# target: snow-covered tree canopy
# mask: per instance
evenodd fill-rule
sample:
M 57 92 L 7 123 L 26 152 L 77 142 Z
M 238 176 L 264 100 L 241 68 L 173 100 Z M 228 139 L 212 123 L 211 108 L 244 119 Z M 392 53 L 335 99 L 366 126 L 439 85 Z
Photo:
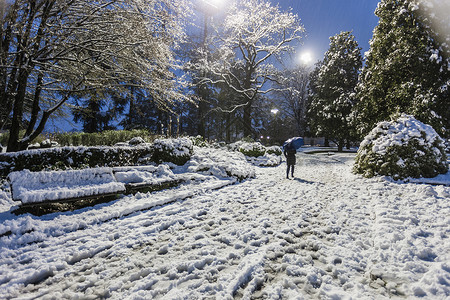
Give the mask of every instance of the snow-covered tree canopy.
M 0 93 L 3 104 L 0 109 L 0 127 L 11 124 L 11 137 L 8 149 L 12 151 L 25 147 L 29 141 L 42 131 L 49 116 L 57 110 L 73 95 L 80 91 L 108 89 L 119 89 L 125 86 L 134 86 L 147 89 L 152 99 L 164 107 L 168 101 L 185 98 L 178 90 L 172 70 L 178 67 L 173 51 L 184 38 L 183 19 L 188 12 L 186 0 L 102 0 L 98 1 L 76 0 L 51 1 L 47 0 L 31 1 L 7 1 L 2 13 L 0 71 Z M 18 128 L 24 123 L 28 124 L 26 135 L 20 139 L 18 135 Z
M 342 32 L 330 38 L 330 48 L 326 53 L 323 62 L 317 65 L 310 84 L 311 88 L 311 100 L 309 112 L 313 129 L 317 135 L 323 135 L 332 139 L 336 139 L 338 145 L 341 151 L 344 141 L 350 139 L 350 116 L 355 100 L 355 89 L 358 79 L 358 73 L 362 65 L 362 61 L 361 50 L 351 32 Z
M 204 80 L 216 83 L 223 82 L 242 96 L 242 101 L 239 105 L 244 106 L 244 135 L 251 135 L 251 107 L 258 94 L 270 92 L 270 88 L 266 84 L 273 80 L 278 71 L 272 62 L 284 54 L 294 51 L 295 43 L 301 39 L 304 30 L 297 15 L 290 11 L 282 12 L 279 6 L 273 6 L 268 0 L 245 0 L 241 1 L 235 1 L 231 4 L 224 21 L 218 29 L 212 45 L 215 54 L 213 60 L 199 62 L 198 68 L 206 68 L 207 74 L 214 74 Z
M 379 19 L 379 23 L 374 30 L 374 34 L 370 44 L 370 49 L 366 54 L 366 65 L 361 75 L 358 89 L 360 102 L 358 109 L 358 114 L 361 133 L 368 133 L 378 121 L 388 120 L 390 115 L 396 112 L 406 112 L 431 125 L 441 134 L 447 135 L 450 127 L 450 97 L 449 34 L 448 15 L 436 14 L 436 8 L 440 11 L 449 11 L 450 2 L 438 0 L 381 0 L 375 12 Z

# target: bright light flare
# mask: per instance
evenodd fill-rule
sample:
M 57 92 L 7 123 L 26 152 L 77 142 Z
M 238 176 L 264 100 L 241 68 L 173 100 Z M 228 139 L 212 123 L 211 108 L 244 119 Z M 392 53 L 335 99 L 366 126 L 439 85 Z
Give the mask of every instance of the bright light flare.
M 224 4 L 224 0 L 203 0 L 203 2 L 215 8 L 219 8 Z
M 313 61 L 313 57 L 311 53 L 312 52 L 305 51 L 307 52 L 303 52 L 300 56 L 300 61 L 304 64 L 308 65 L 309 64 Z

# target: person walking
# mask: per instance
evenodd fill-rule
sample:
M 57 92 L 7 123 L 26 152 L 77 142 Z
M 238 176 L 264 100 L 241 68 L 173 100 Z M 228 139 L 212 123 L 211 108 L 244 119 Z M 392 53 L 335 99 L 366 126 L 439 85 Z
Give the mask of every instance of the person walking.
M 289 172 L 291 172 L 291 177 L 294 178 L 294 167 L 296 163 L 296 154 L 297 150 L 296 149 L 292 144 L 292 142 L 289 142 L 284 148 L 284 155 L 286 158 L 287 165 L 286 178 L 289 179 Z

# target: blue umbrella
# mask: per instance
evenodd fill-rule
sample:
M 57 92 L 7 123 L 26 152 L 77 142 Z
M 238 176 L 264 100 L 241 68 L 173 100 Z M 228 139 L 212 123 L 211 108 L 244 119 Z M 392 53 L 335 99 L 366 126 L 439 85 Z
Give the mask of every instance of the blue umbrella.
M 294 146 L 295 149 L 297 149 L 304 145 L 304 139 L 301 137 L 294 137 L 289 139 L 284 142 L 283 147 L 290 143 Z

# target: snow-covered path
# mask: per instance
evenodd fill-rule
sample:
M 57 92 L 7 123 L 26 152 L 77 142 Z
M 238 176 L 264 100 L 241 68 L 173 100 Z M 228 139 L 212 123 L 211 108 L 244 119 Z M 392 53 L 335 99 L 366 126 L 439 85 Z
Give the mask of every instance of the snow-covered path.
M 0 239 L 0 294 L 7 298 L 90 299 L 104 298 L 121 299 L 306 299 L 372 299 L 416 297 L 444 299 L 450 296 L 450 187 L 419 184 L 400 184 L 380 179 L 364 179 L 351 173 L 353 154 L 326 155 L 322 154 L 310 155 L 299 153 L 295 179 L 285 180 L 285 164 L 275 168 L 257 168 L 257 178 L 231 185 L 227 180 L 209 179 L 166 191 L 123 198 L 115 202 L 71 213 L 49 215 L 45 217 L 12 216 L 4 222 L 11 234 Z M 152 204 L 164 204 L 147 210 Z

